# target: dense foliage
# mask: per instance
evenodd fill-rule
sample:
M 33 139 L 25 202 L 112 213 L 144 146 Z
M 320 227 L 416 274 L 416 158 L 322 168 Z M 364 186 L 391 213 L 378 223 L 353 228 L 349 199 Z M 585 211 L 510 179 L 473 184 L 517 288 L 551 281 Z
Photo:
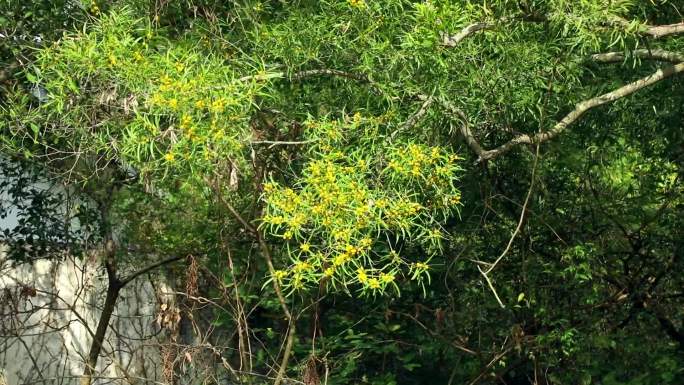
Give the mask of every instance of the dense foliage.
M 5 241 L 65 247 L 76 253 L 99 238 L 118 243 L 102 261 L 111 278 L 115 265 L 140 266 L 174 256 L 191 256 L 201 264 L 201 296 L 229 293 L 226 307 L 216 306 L 205 321 L 222 330 L 239 330 L 237 341 L 211 341 L 217 345 L 234 344 L 222 359 L 241 369 L 228 371 L 218 360 L 214 368 L 236 381 L 259 383 L 266 377 L 300 379 L 306 383 L 448 384 L 676 384 L 684 381 L 684 189 L 682 184 L 684 153 L 684 6 L 675 0 L 406 1 L 402 0 L 268 1 L 201 1 L 25 2 L 5 0 L 2 30 L 2 112 L 0 145 L 5 157 L 37 165 L 77 194 L 86 214 L 78 219 L 92 235 L 77 237 L 56 225 L 50 232 L 37 220 L 36 231 L 5 232 Z M 185 269 L 168 263 L 166 273 L 178 275 Z

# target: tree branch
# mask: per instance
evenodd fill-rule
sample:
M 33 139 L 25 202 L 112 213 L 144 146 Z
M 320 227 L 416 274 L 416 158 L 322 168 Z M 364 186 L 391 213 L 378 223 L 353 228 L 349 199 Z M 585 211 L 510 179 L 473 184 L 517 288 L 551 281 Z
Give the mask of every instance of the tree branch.
M 420 108 L 413 114 L 396 130 L 392 132 L 389 138 L 390 143 L 394 139 L 399 133 L 404 131 L 409 130 L 415 126 L 418 122 L 427 112 L 429 108 L 433 102 L 433 96 L 425 96 L 423 97 L 419 97 L 419 99 L 424 101 Z
M 628 84 L 613 91 L 584 101 L 577 104 L 574 110 L 568 114 L 550 130 L 531 136 L 526 134 L 520 135 L 506 143 L 494 149 L 485 151 L 478 155 L 477 163 L 493 159 L 503 154 L 508 152 L 517 146 L 523 144 L 527 144 L 542 143 L 554 138 L 564 131 L 569 126 L 578 120 L 588 111 L 596 107 L 612 102 L 616 100 L 630 95 L 640 90 L 679 73 L 684 72 L 684 63 L 680 63 L 673 66 L 662 68 L 650 75 Z
M 448 47 L 454 47 L 459 44 L 462 40 L 475 33 L 480 31 L 493 28 L 493 24 L 487 23 L 474 23 L 469 25 L 464 28 L 458 33 L 454 35 L 442 34 L 442 45 Z
M 334 69 L 314 69 L 310 70 L 305 70 L 297 72 L 292 75 L 292 80 L 300 80 L 307 77 L 320 76 L 335 76 L 347 78 L 363 82 L 371 82 L 367 75 L 363 74 L 355 73 Z M 238 81 L 243 82 L 253 80 L 264 80 L 284 78 L 287 77 L 287 73 L 283 71 L 284 72 L 275 72 L 244 76 L 239 78 Z
M 478 157 L 481 157 L 485 152 L 473 134 L 470 128 L 468 118 L 464 112 L 443 98 L 438 98 L 438 100 L 443 107 L 447 110 L 447 113 L 461 122 L 459 129 L 461 135 L 469 146 Z M 424 98 L 427 96 L 419 95 L 419 98 Z
M 629 56 L 638 57 L 638 58 L 665 61 L 676 63 L 684 62 L 684 54 L 658 49 L 648 50 L 650 49 L 638 49 L 631 52 Z M 591 56 L 591 59 L 597 62 L 604 63 L 608 63 L 623 62 L 627 56 L 622 52 L 610 52 L 606 53 L 595 54 Z
M 684 33 L 684 22 L 680 22 L 682 23 L 678 23 L 666 25 L 650 26 L 646 26 L 646 28 L 643 32 L 651 37 L 658 38 L 676 34 Z
M 166 264 L 177 261 L 186 257 L 182 256 L 174 256 L 160 261 L 152 264 L 141 269 L 133 273 L 129 276 L 119 281 L 122 287 L 126 285 L 138 277 Z

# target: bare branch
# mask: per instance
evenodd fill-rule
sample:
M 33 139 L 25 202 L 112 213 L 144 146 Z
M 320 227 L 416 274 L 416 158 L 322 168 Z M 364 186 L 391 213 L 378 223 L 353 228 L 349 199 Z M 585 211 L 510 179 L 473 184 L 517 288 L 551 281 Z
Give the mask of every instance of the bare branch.
M 647 26 L 643 32 L 655 38 L 658 38 L 675 34 L 684 33 L 684 22 L 672 24 L 667 25 L 651 26 Z
M 292 78 L 298 80 L 306 77 L 315 76 L 319 76 L 323 75 L 343 77 L 363 82 L 369 82 L 370 80 L 367 75 L 363 74 L 355 73 L 348 72 L 334 69 L 314 69 L 312 70 L 306 70 L 298 72 L 293 74 Z
M 272 141 L 268 140 L 260 141 L 254 141 L 250 143 L 252 144 L 269 144 L 268 149 L 272 148 L 278 145 L 302 145 L 312 143 L 316 141 L 316 139 L 310 139 L 312 140 L 296 141 Z
M 449 47 L 454 47 L 467 37 L 479 31 L 493 28 L 493 24 L 487 23 L 474 23 L 469 25 L 464 28 L 458 33 L 450 36 L 446 34 L 442 34 L 442 45 Z
M 469 124 L 468 119 L 466 115 L 463 111 L 452 104 L 443 98 L 438 98 L 440 104 L 446 109 L 448 114 L 457 119 L 461 121 L 461 124 L 459 130 L 462 136 L 465 140 L 468 145 L 475 153 L 480 158 L 485 152 L 476 139 L 471 130 Z M 419 96 L 420 98 L 425 96 Z
M 343 77 L 363 82 L 371 82 L 367 75 L 358 73 L 354 73 L 335 69 L 313 69 L 311 70 L 305 70 L 297 72 L 292 75 L 292 80 L 300 80 L 307 77 L 320 76 L 334 76 Z M 245 76 L 238 78 L 238 81 L 242 82 L 254 80 L 260 81 L 261 80 L 266 80 L 283 78 L 287 77 L 287 72 L 273 72 L 271 73 L 267 73 Z
M 406 122 L 401 125 L 398 129 L 391 133 L 388 141 L 392 141 L 399 133 L 404 131 L 409 130 L 417 124 L 420 119 L 426 114 L 429 108 L 433 102 L 433 96 L 426 96 L 419 99 L 424 101 L 421 106 L 415 113 L 410 116 Z
M 648 50 L 650 49 L 638 49 L 631 52 L 629 56 L 638 57 L 638 58 L 665 61 L 676 63 L 684 62 L 684 54 L 658 49 Z M 623 62 L 628 57 L 622 52 L 610 52 L 606 53 L 595 54 L 591 56 L 591 59 L 597 62 L 604 63 L 608 63 Z
M 151 271 L 166 264 L 177 261 L 186 257 L 182 256 L 173 256 L 157 262 L 147 266 L 133 273 L 129 276 L 125 278 L 120 280 L 120 283 L 122 287 L 126 285 L 138 277 Z
M 680 63 L 673 66 L 662 68 L 650 75 L 628 84 L 613 91 L 584 101 L 577 104 L 574 110 L 568 114 L 550 130 L 532 136 L 525 134 L 518 136 L 506 143 L 492 150 L 487 150 L 480 154 L 477 163 L 493 159 L 511 150 L 517 146 L 523 144 L 527 144 L 542 143 L 554 138 L 564 131 L 569 126 L 578 120 L 588 111 L 594 108 L 614 101 L 632 94 L 640 90 L 679 73 L 684 72 L 684 63 Z

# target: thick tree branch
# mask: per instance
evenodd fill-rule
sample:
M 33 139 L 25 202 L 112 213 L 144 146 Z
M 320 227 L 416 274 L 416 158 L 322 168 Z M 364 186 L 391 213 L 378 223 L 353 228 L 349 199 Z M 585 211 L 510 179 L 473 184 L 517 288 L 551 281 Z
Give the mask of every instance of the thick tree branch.
M 646 29 L 642 32 L 655 38 L 657 38 L 677 34 L 684 33 L 684 22 L 680 22 L 682 23 L 678 23 L 666 25 L 650 26 L 646 26 Z
M 477 163 L 493 159 L 511 150 L 517 146 L 523 144 L 527 144 L 542 143 L 554 138 L 563 132 L 569 126 L 577 121 L 588 111 L 596 107 L 612 102 L 616 100 L 630 95 L 640 90 L 672 76 L 684 72 L 684 63 L 680 63 L 673 66 L 663 68 L 648 76 L 628 84 L 613 91 L 584 101 L 577 104 L 574 110 L 568 114 L 550 130 L 536 134 L 531 136 L 526 134 L 520 135 L 506 143 L 494 149 L 484 151 L 478 154 Z M 475 138 L 471 135 L 465 139 L 475 141 Z
M 300 80 L 304 78 L 316 76 L 334 76 L 347 78 L 363 82 L 371 82 L 367 75 L 360 73 L 355 73 L 333 69 L 314 69 L 310 70 L 305 70 L 297 72 L 292 75 L 292 80 Z M 254 80 L 264 80 L 286 78 L 288 73 L 284 72 L 276 72 L 244 76 L 238 79 L 238 81 L 242 82 Z
M 103 307 L 89 351 L 83 375 L 80 381 L 80 385 L 91 385 L 97 363 L 104 341 L 107 329 L 108 329 L 111 317 L 115 309 L 117 300 L 121 289 L 123 286 L 117 276 L 115 259 L 116 247 L 111 237 L 111 233 L 107 233 L 109 238 L 105 241 L 104 262 L 108 278 L 108 283 L 105 301 Z
M 459 132 L 466 142 L 467 144 L 479 158 L 485 152 L 476 139 L 470 128 L 468 119 L 464 112 L 443 98 L 438 98 L 439 103 L 444 107 L 449 115 L 456 119 L 461 121 L 461 124 L 459 128 Z M 427 96 L 419 95 L 419 98 L 424 98 Z
M 674 63 L 679 63 L 684 62 L 684 54 L 658 49 L 648 50 L 650 49 L 638 49 L 631 52 L 629 56 L 637 57 L 643 59 L 666 61 Z M 627 56 L 622 52 L 610 52 L 606 53 L 595 54 L 591 56 L 591 59 L 597 62 L 604 63 L 608 63 L 623 62 Z
M 477 32 L 484 30 L 493 28 L 493 24 L 487 23 L 474 23 L 469 25 L 464 28 L 458 33 L 454 35 L 442 34 L 442 45 L 448 47 L 453 47 L 457 46 L 460 42 L 469 36 Z

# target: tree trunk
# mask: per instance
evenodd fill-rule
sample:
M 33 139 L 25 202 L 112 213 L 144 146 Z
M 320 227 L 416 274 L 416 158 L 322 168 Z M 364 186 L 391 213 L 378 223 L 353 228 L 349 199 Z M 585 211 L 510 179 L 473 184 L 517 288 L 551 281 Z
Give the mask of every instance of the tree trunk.
M 106 297 L 102 313 L 99 319 L 96 331 L 92 341 L 83 375 L 80 382 L 81 385 L 91 385 L 93 376 L 111 318 L 116 305 L 119 293 L 124 284 L 116 277 L 115 269 L 107 262 L 108 284 Z

